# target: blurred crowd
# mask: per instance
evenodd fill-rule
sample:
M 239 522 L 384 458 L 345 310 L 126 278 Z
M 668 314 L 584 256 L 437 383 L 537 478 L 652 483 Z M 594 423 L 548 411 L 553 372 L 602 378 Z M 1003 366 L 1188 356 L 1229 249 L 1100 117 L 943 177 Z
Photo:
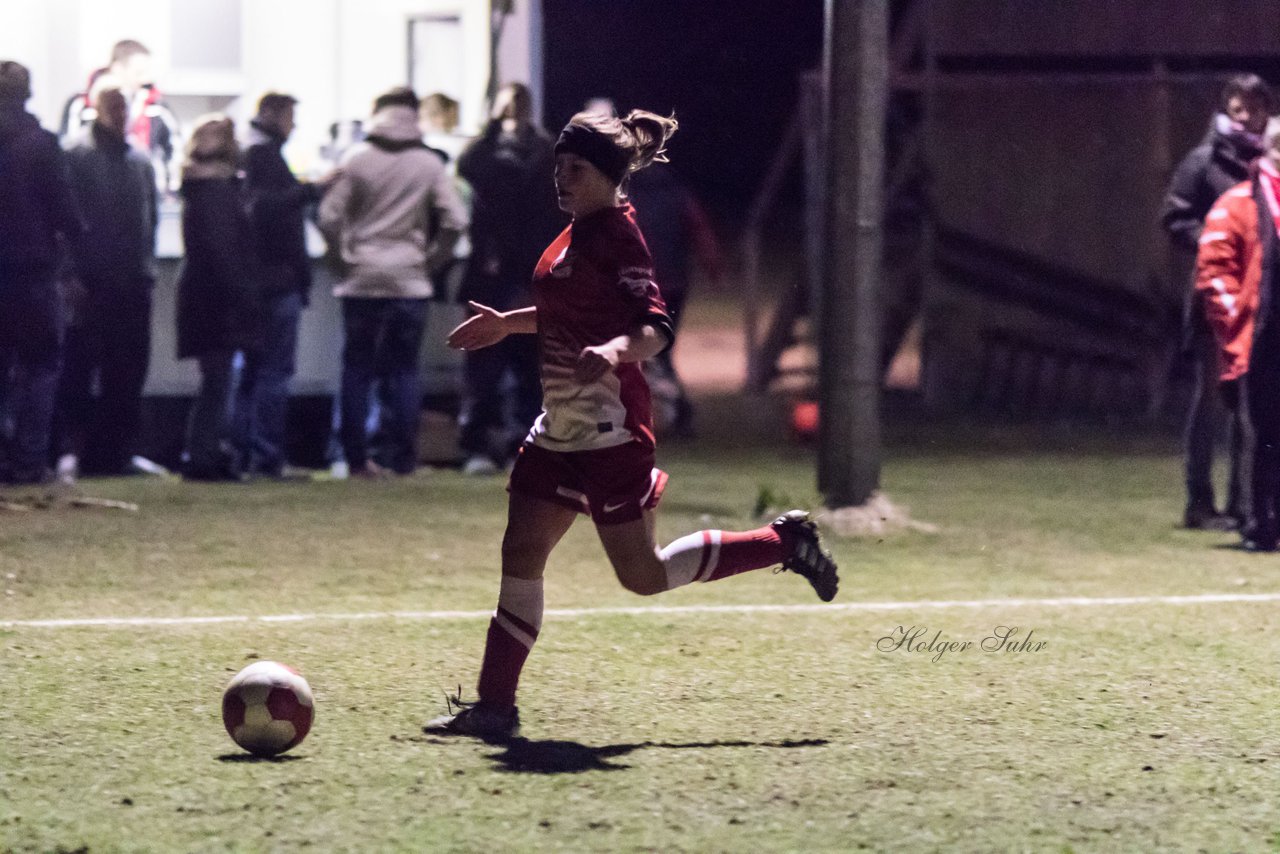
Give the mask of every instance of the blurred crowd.
M 310 181 L 294 174 L 284 156 L 299 101 L 285 92 L 265 93 L 246 127 L 215 113 L 182 128 L 151 79 L 149 50 L 127 39 L 64 107 L 57 136 L 25 110 L 32 89 L 29 71 L 17 62 L 0 61 L 0 282 L 0 483 L 35 483 L 166 470 L 141 455 L 143 394 L 150 359 L 156 236 L 161 200 L 170 193 L 180 198 L 184 253 L 176 283 L 176 356 L 197 363 L 200 381 L 186 424 L 179 474 L 192 481 L 307 477 L 288 462 L 287 414 L 301 320 L 312 290 L 313 268 L 305 237 L 309 219 L 325 237 L 342 316 L 341 369 L 329 454 L 334 476 L 378 479 L 411 474 L 417 466 L 422 404 L 419 358 L 430 303 L 445 298 L 508 310 L 531 304 L 531 273 L 542 251 L 568 223 L 555 197 L 553 138 L 535 122 L 529 89 L 512 83 L 497 93 L 488 123 L 474 139 L 457 134 L 458 103 L 440 92 L 421 99 L 410 88 L 394 87 L 375 98 L 369 119 L 333 124 L 325 153 L 335 167 Z M 500 346 L 464 354 L 458 417 L 460 462 L 468 475 L 495 474 L 508 467 L 542 405 L 535 336 L 514 336 Z M 720 274 L 718 247 L 705 215 L 675 174 L 652 168 L 630 187 L 672 315 L 678 320 L 689 287 L 688 260 L 697 255 L 712 277 Z M 693 410 L 667 353 L 650 365 L 661 426 L 673 434 L 692 434 Z M 456 295 L 439 292 L 449 281 L 461 282 Z

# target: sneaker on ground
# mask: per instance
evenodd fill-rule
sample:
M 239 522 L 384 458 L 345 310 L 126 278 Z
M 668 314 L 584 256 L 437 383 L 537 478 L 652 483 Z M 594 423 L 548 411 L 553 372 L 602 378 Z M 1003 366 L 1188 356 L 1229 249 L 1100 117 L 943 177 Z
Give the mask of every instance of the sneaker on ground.
M 394 472 L 369 458 L 362 466 L 358 466 L 350 469 L 349 473 L 351 478 L 370 480 L 386 480 L 394 477 Z
M 1195 530 L 1229 531 L 1235 529 L 1238 523 L 1236 518 L 1228 514 L 1220 514 L 1210 505 L 1191 504 L 1184 510 L 1183 527 L 1188 529 Z
M 57 461 L 56 468 L 56 477 L 58 482 L 64 485 L 74 485 L 78 479 L 79 471 L 78 458 L 76 454 L 68 453 L 60 456 Z
M 457 735 L 474 737 L 490 743 L 507 742 L 519 733 L 519 715 L 516 707 L 497 706 L 481 702 L 465 703 L 451 696 L 448 700 L 451 711 L 457 707 L 457 711 L 433 719 L 422 728 L 425 733 L 436 735 Z
M 498 474 L 500 470 L 493 460 L 484 455 L 472 455 L 465 462 L 462 469 L 464 475 L 477 477 L 490 476 Z
M 132 471 L 148 475 L 167 478 L 171 478 L 175 475 L 168 468 L 154 461 L 139 455 L 133 455 L 130 460 L 129 465 Z
M 808 580 L 821 600 L 828 603 L 835 597 L 838 587 L 837 565 L 828 552 L 822 549 L 816 525 L 805 511 L 792 510 L 779 517 L 771 524 L 789 547 L 789 553 L 783 562 L 782 569 L 796 573 Z

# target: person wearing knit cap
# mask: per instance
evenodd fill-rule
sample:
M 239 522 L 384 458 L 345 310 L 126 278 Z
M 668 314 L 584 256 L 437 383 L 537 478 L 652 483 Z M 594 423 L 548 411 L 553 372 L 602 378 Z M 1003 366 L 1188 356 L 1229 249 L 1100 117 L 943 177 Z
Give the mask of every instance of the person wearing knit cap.
M 590 516 L 618 580 L 629 591 L 646 597 L 694 582 L 710 582 L 776 564 L 805 577 L 823 602 L 834 598 L 838 584 L 836 564 L 821 547 L 815 525 L 803 511 L 791 511 L 768 525 L 746 532 L 703 530 L 657 547 L 654 512 L 667 484 L 667 474 L 655 467 L 655 443 L 650 393 L 640 364 L 672 344 L 671 323 L 653 273 L 652 261 L 625 192 L 628 175 L 664 157 L 665 144 L 677 127 L 674 119 L 634 110 L 625 119 L 579 112 L 557 140 L 555 180 L 560 207 L 574 219 L 544 252 L 533 273 L 533 306 L 504 312 L 473 301 L 474 315 L 449 333 L 448 346 L 468 351 L 491 346 L 516 333 L 538 336 L 544 405 L 516 459 L 509 481 L 509 516 L 501 550 L 501 580 L 497 607 L 490 621 L 474 704 L 452 697 L 448 713 L 426 724 L 427 733 L 472 736 L 497 743 L 512 738 L 520 728 L 515 694 L 522 667 L 540 632 L 543 615 L 543 576 L 549 555 L 580 513 Z

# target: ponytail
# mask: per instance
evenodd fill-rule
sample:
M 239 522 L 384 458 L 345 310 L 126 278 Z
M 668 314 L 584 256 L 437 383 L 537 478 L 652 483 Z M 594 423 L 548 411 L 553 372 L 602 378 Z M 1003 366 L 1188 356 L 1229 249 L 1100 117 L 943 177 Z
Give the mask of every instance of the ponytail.
M 644 168 L 654 162 L 668 163 L 665 145 L 678 128 L 678 123 L 674 117 L 663 117 L 654 113 L 642 110 L 633 110 L 620 122 L 634 137 L 636 145 L 632 153 L 628 171 L 632 173 Z

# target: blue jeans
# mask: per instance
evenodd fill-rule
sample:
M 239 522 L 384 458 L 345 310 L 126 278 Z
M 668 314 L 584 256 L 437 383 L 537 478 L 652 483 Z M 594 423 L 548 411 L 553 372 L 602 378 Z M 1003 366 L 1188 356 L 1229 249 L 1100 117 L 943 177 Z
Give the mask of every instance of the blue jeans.
M 374 383 L 381 380 L 383 391 L 382 428 L 386 441 L 385 459 L 378 461 L 402 474 L 413 472 L 417 461 L 416 441 L 421 408 L 418 356 L 427 316 L 426 299 L 343 298 L 344 341 L 341 389 L 340 437 L 345 457 L 352 470 L 362 468 L 370 457 L 366 425 Z
M 264 300 L 264 337 L 262 351 L 245 355 L 244 367 L 236 394 L 234 422 L 235 442 L 246 470 L 279 475 L 286 462 L 286 424 L 290 381 L 296 370 L 296 347 L 303 298 L 297 291 L 270 296 Z
M 7 462 L 8 476 L 17 481 L 36 481 L 44 475 L 50 444 L 50 429 L 63 352 L 63 318 L 62 301 L 51 270 L 0 269 L 0 397 L 9 416 L 0 421 L 0 463 Z

